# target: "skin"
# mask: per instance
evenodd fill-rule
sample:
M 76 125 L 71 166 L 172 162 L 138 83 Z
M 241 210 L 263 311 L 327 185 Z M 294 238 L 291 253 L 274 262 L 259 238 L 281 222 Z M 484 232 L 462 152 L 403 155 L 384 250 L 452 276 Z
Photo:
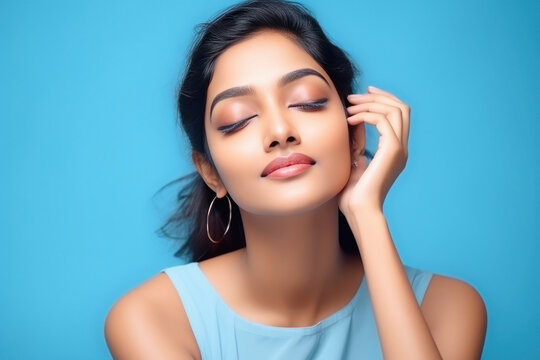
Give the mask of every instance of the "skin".
M 208 142 L 215 168 L 206 162 L 200 154 L 193 153 L 194 163 L 207 184 L 221 198 L 228 194 L 239 206 L 246 236 L 246 248 L 200 262 L 200 267 L 224 300 L 237 314 L 255 322 L 276 326 L 311 326 L 343 307 L 351 300 L 362 281 L 367 283 L 383 352 L 385 359 L 479 359 L 485 336 L 487 316 L 482 298 L 474 288 L 460 280 L 440 275 L 434 275 L 420 306 L 417 302 L 394 244 L 383 211 L 384 200 L 391 186 L 406 164 L 410 114 L 410 108 L 391 93 L 370 87 L 366 94 L 349 95 L 350 108 L 345 112 L 329 76 L 303 49 L 282 32 L 264 30 L 229 48 L 218 58 L 208 91 L 205 124 Z M 159 274 L 122 297 L 113 307 L 107 317 L 105 331 L 111 353 L 118 359 L 200 359 L 200 354 L 180 299 L 166 275 Z M 299 175 L 284 180 L 261 177 L 262 171 L 271 160 L 296 152 L 311 156 L 317 163 Z M 338 209 L 342 211 L 350 225 L 361 253 L 361 258 L 345 255 L 340 249 L 338 241 Z M 365 143 L 365 122 L 375 126 L 380 135 L 379 146 L 369 166 L 362 155 Z M 210 112 L 211 103 L 218 94 L 230 88 L 250 85 L 253 93 L 219 101 Z M 315 75 L 304 76 L 282 86 L 278 81 L 285 73 L 306 68 L 316 70 L 326 81 Z M 296 105 L 320 99 L 328 98 L 323 108 L 311 112 Z M 251 116 L 236 132 L 225 134 L 219 129 Z M 353 141 L 349 143 L 349 125 L 353 126 Z M 350 166 L 356 159 L 358 167 Z

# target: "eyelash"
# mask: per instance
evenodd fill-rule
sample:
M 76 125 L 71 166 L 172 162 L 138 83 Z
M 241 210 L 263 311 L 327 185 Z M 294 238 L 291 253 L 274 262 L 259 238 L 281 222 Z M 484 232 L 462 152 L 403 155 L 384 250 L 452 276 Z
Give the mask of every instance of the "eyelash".
M 317 111 L 325 107 L 327 103 L 328 99 L 327 98 L 323 98 L 312 102 L 292 105 L 289 107 L 299 108 L 305 111 L 311 112 L 312 111 Z
M 313 112 L 321 110 L 325 108 L 327 104 L 328 100 L 327 98 L 323 98 L 312 102 L 306 103 L 294 104 L 289 107 L 301 109 L 303 111 L 309 112 Z M 231 133 L 235 131 L 239 130 L 247 125 L 249 120 L 250 120 L 256 116 L 256 114 L 245 119 L 239 121 L 232 124 L 218 127 L 218 130 L 225 134 Z

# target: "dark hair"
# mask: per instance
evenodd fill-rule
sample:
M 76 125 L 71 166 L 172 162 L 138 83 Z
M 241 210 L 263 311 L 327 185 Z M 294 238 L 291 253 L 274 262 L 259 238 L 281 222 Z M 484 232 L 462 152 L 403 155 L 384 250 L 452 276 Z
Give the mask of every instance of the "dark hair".
M 333 82 L 346 112 L 347 95 L 353 92 L 355 77 L 359 72 L 345 52 L 331 42 L 327 37 L 308 9 L 299 3 L 277 0 L 243 2 L 227 9 L 210 22 L 199 25 L 197 36 L 193 44 L 178 94 L 178 108 L 181 124 L 190 141 L 193 151 L 200 152 L 209 163 L 213 165 L 206 138 L 204 123 L 207 89 L 213 74 L 215 61 L 226 49 L 260 30 L 271 29 L 285 32 L 315 60 L 321 65 Z M 186 257 L 188 261 L 199 261 L 245 247 L 245 239 L 238 206 L 232 201 L 232 221 L 229 231 L 218 244 L 211 243 L 206 232 L 206 220 L 208 208 L 215 194 L 204 182 L 200 175 L 196 172 L 169 183 L 161 189 L 178 182 L 187 182 L 177 195 L 177 209 L 157 232 L 162 236 L 184 240 L 175 256 Z M 226 200 L 217 200 L 209 220 L 209 227 L 218 234 L 215 238 L 224 233 L 230 211 Z M 340 245 L 345 252 L 359 254 L 356 242 L 344 216 L 339 212 L 339 237 Z M 367 151 L 368 158 L 373 156 Z

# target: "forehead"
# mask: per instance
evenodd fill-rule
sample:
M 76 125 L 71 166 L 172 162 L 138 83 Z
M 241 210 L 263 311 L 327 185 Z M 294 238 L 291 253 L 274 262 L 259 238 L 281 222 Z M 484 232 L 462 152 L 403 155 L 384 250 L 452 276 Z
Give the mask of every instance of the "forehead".
M 286 73 L 301 68 L 312 68 L 318 71 L 330 81 L 328 76 L 317 62 L 300 46 L 284 33 L 274 30 L 263 30 L 232 46 L 222 53 L 216 60 L 213 76 L 208 88 L 208 100 L 219 92 L 232 87 L 250 85 L 257 87 L 273 86 L 277 80 Z

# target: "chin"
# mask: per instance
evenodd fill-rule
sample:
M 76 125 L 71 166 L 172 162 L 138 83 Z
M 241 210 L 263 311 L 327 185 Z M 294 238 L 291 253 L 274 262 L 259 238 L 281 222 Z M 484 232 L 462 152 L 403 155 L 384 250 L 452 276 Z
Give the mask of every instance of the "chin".
M 322 150 L 314 156 L 317 162 L 313 167 L 297 176 L 286 179 L 268 179 L 257 176 L 258 180 L 253 181 L 253 174 L 241 174 L 244 176 L 227 176 L 223 178 L 230 195 L 242 211 L 259 216 L 285 216 L 300 215 L 315 210 L 320 207 L 329 206 L 330 202 L 334 202 L 337 208 L 337 197 L 347 184 L 351 172 L 349 152 L 348 146 L 341 149 L 336 145 L 326 151 Z
M 332 177 L 317 181 L 303 181 L 292 184 L 275 184 L 280 186 L 267 187 L 264 191 L 251 192 L 243 190 L 243 195 L 238 198 L 233 197 L 242 210 L 255 215 L 264 216 L 289 216 L 305 214 L 318 208 L 329 205 L 329 202 L 334 202 L 337 208 L 337 197 L 346 184 L 349 176 L 341 178 Z M 244 197 L 248 193 L 257 194 L 248 198 Z

